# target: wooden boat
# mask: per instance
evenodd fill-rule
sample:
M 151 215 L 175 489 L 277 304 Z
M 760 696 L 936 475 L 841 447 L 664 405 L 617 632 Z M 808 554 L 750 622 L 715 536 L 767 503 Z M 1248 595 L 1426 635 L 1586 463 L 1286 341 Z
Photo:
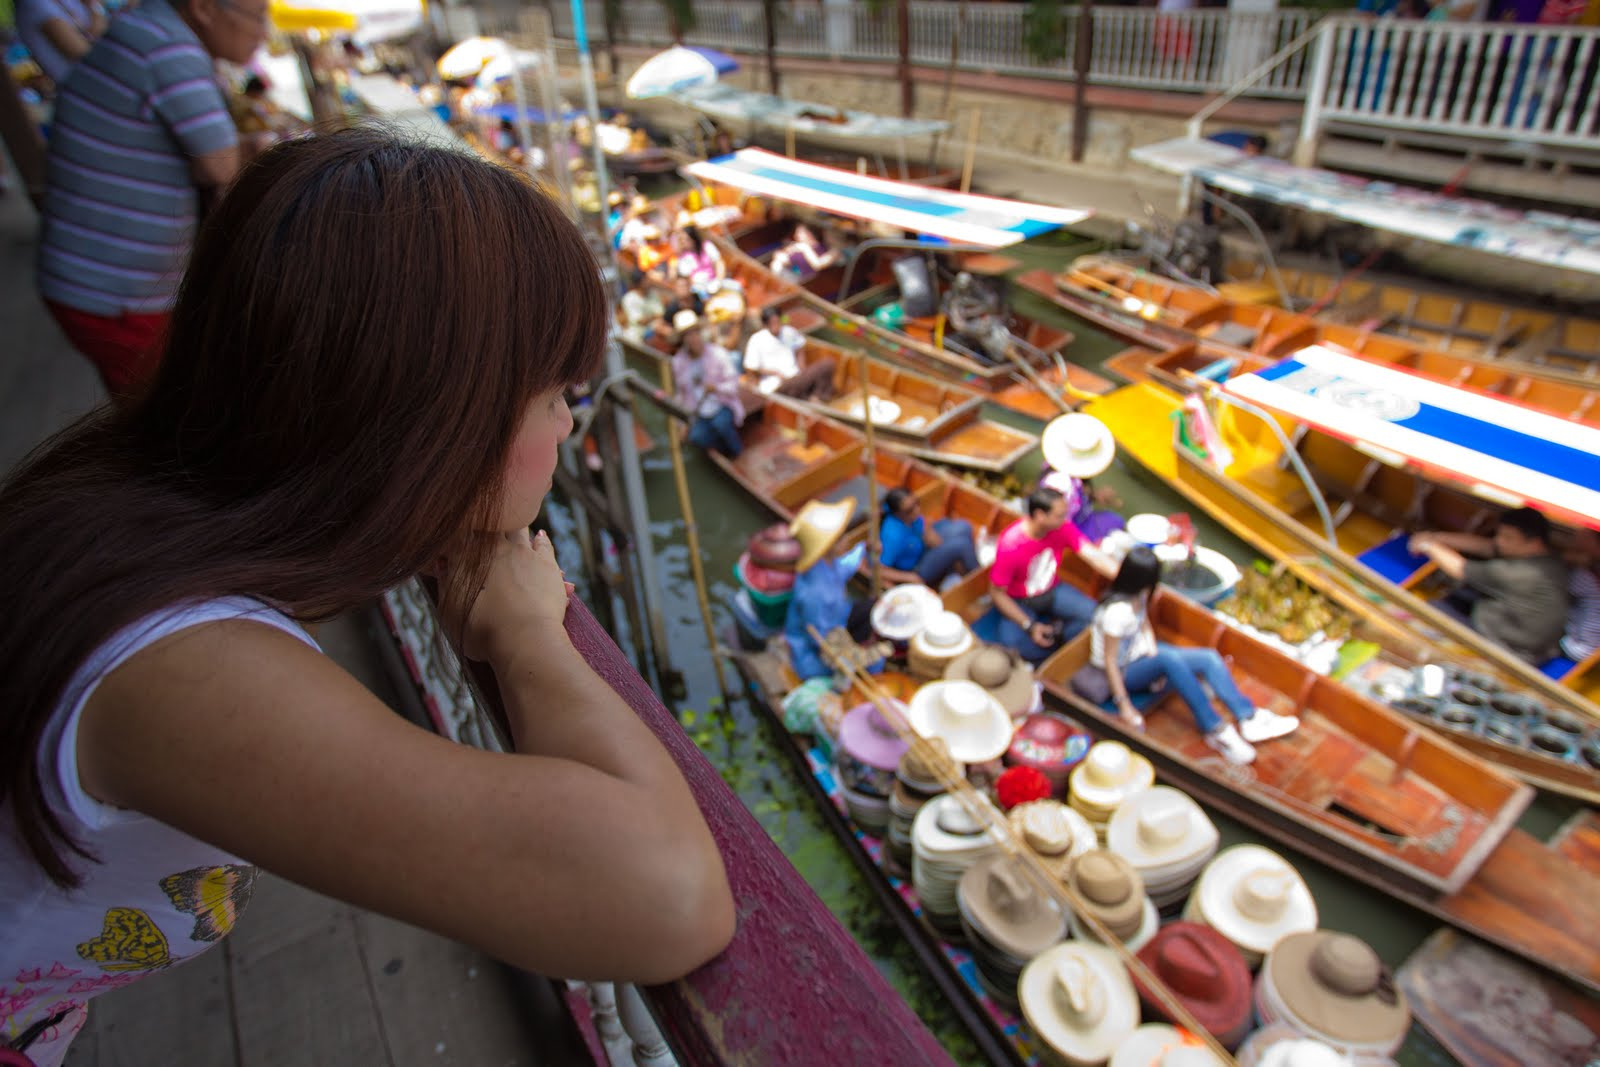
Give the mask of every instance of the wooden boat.
M 982 417 L 983 395 L 957 384 L 937 380 L 893 364 L 867 358 L 867 390 L 873 403 L 886 405 L 874 420 L 875 432 L 908 454 L 944 463 L 990 471 L 1006 471 L 1038 444 L 1038 436 Z M 829 417 L 860 426 L 863 420 L 861 373 L 863 355 L 809 337 L 798 357 L 803 368 L 824 360 L 833 361 L 835 398 L 825 403 L 794 402 L 803 407 L 813 407 Z M 758 389 L 757 375 L 746 373 L 742 378 L 750 389 Z
M 1175 643 L 1209 645 L 1229 657 L 1243 688 L 1258 702 L 1302 714 L 1306 723 L 1299 736 L 1246 771 L 1216 762 L 1184 712 L 1154 715 L 1149 734 L 1134 734 L 1101 708 L 1087 706 L 1069 691 L 1069 678 L 1087 655 L 1086 635 L 1062 648 L 1039 672 L 1053 701 L 1148 754 L 1172 781 L 1293 848 L 1319 859 L 1468 931 L 1600 990 L 1600 900 L 1592 893 L 1593 879 L 1568 860 L 1513 827 L 1533 792 L 1504 771 L 1393 712 L 1304 667 L 1174 593 L 1158 597 L 1157 631 Z M 781 516 L 791 517 L 806 500 L 863 499 L 869 473 L 859 432 L 774 400 L 745 429 L 746 450 L 737 460 L 713 457 L 750 494 Z M 1000 530 L 1020 517 L 1000 501 L 929 465 L 880 447 L 871 474 L 882 491 L 902 485 L 917 493 L 930 520 L 948 516 L 969 519 L 980 535 Z M 987 613 L 987 568 L 964 578 L 945 594 L 946 605 L 973 620 Z M 1068 556 L 1062 574 L 1088 592 L 1095 588 L 1085 564 Z M 865 535 L 859 522 L 849 536 Z
M 1137 269 L 1121 261 L 1102 257 L 1081 257 L 1065 274 L 1053 276 L 1042 270 L 1020 276 L 1018 283 L 1132 340 L 1135 344 L 1158 351 L 1191 342 L 1213 364 L 1271 361 L 1313 344 L 1324 344 L 1453 385 L 1483 390 L 1559 416 L 1600 426 L 1594 379 L 1553 368 L 1435 350 L 1376 330 L 1373 325 L 1355 326 L 1329 322 L 1279 308 L 1227 300 L 1210 292 Z

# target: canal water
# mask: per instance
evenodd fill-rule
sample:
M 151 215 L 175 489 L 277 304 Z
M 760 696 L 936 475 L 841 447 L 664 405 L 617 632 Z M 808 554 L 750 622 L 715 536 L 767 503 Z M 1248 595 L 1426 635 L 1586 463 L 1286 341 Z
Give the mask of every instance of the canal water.
M 688 733 L 814 889 L 959 1064 L 981 1063 L 978 1052 L 900 937 L 840 844 L 832 835 L 778 745 L 784 744 L 739 694 L 740 679 L 730 663 L 723 666 L 733 698 L 720 693 L 692 580 L 685 530 L 661 418 L 650 405 L 641 405 L 642 424 L 659 444 L 643 455 L 643 473 L 671 667 L 682 676 L 681 694 L 670 700 Z M 732 570 L 748 536 L 774 519 L 698 451 L 686 447 L 684 454 L 716 632 L 730 633 L 733 619 L 725 604 L 737 589 Z M 1290 853 L 1316 898 L 1322 927 L 1355 933 L 1371 944 L 1390 967 L 1398 967 L 1437 926 L 1436 921 L 1316 863 Z M 1190 511 L 1202 543 L 1246 565 L 1256 554 L 1133 463 L 1119 458 L 1096 483 L 1114 487 L 1124 500 L 1123 513 Z M 1021 311 L 1065 324 L 1077 335 L 1067 357 L 1092 369 L 1126 345 L 1040 299 L 1024 292 L 1015 301 Z M 558 498 L 549 507 L 548 517 L 563 566 L 591 605 L 598 590 L 582 576 L 574 513 Z M 1054 268 L 1087 249 L 1071 235 L 1057 235 L 1007 253 Z M 1406 1065 L 1444 1065 L 1456 1062 L 1417 1026 L 1398 1058 Z M 1524 820 L 1523 827 L 1546 838 L 1575 807 L 1541 797 Z M 1213 811 L 1223 847 L 1243 841 L 1279 846 Z M 618 611 L 618 642 L 632 655 L 632 640 L 622 612 Z M 1041 424 L 991 408 L 988 416 L 1037 429 Z M 1019 470 L 1025 479 L 1036 475 L 1039 459 L 1035 452 Z M 636 369 L 653 380 L 657 368 L 640 364 Z

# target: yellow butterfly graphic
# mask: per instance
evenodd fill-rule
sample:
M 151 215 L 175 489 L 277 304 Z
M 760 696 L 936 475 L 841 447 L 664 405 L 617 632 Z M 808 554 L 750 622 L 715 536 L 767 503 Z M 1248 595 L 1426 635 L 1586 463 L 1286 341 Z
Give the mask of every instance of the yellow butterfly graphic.
M 161 881 L 161 887 L 178 910 L 196 916 L 191 940 L 206 942 L 219 940 L 231 931 L 239 914 L 249 901 L 258 869 L 244 864 L 192 869 L 168 876 Z
M 77 946 L 77 954 L 85 960 L 99 964 L 105 971 L 118 972 L 161 969 L 173 962 L 165 936 L 144 911 L 133 908 L 115 907 L 107 910 L 102 934 Z

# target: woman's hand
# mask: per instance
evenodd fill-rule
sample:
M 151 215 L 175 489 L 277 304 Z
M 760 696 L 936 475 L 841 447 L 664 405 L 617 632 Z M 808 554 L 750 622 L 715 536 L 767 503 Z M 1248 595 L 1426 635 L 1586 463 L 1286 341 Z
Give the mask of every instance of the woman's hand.
M 1118 715 L 1122 722 L 1132 729 L 1140 732 L 1144 731 L 1144 720 L 1142 716 L 1130 701 L 1125 698 L 1118 703 Z
M 486 661 L 500 669 L 557 633 L 564 633 L 564 620 L 571 587 L 564 579 L 548 537 L 543 531 L 531 538 L 525 529 L 498 536 L 488 574 L 483 585 L 466 605 L 454 603 L 448 595 L 444 604 L 446 624 L 463 635 L 463 653 L 472 659 Z
M 1122 505 L 1122 500 L 1114 488 L 1107 486 L 1096 488 L 1092 494 L 1092 500 L 1098 506 L 1113 510 L 1120 509 Z

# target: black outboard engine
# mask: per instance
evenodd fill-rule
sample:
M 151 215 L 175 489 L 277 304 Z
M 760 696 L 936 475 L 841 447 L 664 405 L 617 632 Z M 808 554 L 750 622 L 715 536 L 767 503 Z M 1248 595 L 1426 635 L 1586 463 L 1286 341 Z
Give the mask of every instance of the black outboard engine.
M 909 255 L 894 261 L 892 268 L 900 291 L 899 302 L 906 318 L 921 318 L 934 315 L 938 309 L 938 297 L 931 279 L 926 259 L 919 255 Z

